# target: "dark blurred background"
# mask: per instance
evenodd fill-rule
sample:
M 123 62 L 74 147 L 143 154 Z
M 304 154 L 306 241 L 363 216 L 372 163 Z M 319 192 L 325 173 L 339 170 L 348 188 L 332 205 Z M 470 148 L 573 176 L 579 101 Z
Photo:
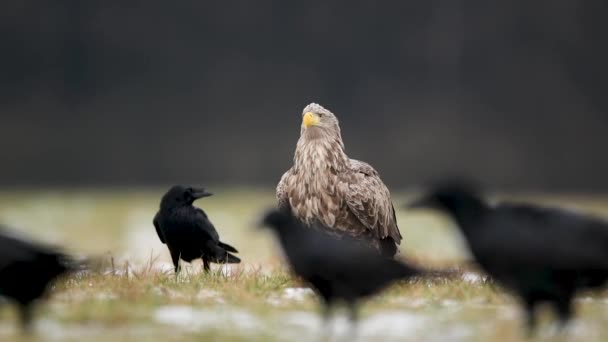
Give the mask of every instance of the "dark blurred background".
M 311 101 L 319 102 L 339 115 L 348 154 L 374 164 L 391 187 L 404 187 L 453 171 L 473 175 L 490 185 L 526 189 L 608 191 L 608 100 L 607 1 L 550 0 L 466 1 L 462 0 L 408 1 L 201 1 L 29 0 L 5 0 L 0 3 L 0 182 L 1 186 L 138 185 L 184 182 L 274 185 L 289 166 L 299 133 L 301 109 Z

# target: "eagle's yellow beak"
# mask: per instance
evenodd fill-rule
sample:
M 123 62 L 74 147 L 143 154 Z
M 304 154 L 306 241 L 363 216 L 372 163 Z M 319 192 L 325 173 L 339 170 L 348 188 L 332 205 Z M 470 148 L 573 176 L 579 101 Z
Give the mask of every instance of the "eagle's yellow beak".
M 318 125 L 318 124 L 320 120 L 318 116 L 318 115 L 315 114 L 311 112 L 306 112 L 303 117 L 303 125 L 307 128 L 311 126 L 313 126 Z

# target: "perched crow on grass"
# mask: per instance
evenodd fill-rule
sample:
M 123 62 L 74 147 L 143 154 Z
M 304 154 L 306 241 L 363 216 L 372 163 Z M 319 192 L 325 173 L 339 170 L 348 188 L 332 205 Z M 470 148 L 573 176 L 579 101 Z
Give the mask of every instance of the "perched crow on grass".
M 556 208 L 544 208 L 531 205 L 505 203 L 494 206 L 489 205 L 478 195 L 473 186 L 460 182 L 446 182 L 436 186 L 425 196 L 410 205 L 412 207 L 422 207 L 438 209 L 447 212 L 455 221 L 462 232 L 475 259 L 486 272 L 520 297 L 526 310 L 528 332 L 532 333 L 536 324 L 535 312 L 538 304 L 545 302 L 552 306 L 560 319 L 561 327 L 573 316 L 572 301 L 578 289 L 601 287 L 608 278 L 608 224 L 599 219 Z
M 33 303 L 44 295 L 48 286 L 54 279 L 71 270 L 70 261 L 68 257 L 57 250 L 18 238 L 10 235 L 4 229 L 0 229 L 0 295 L 14 301 L 19 307 L 20 320 L 25 331 L 29 330 L 32 317 Z
M 349 237 L 338 238 L 328 234 L 322 225 L 305 226 L 287 210 L 273 210 L 264 217 L 262 224 L 275 232 L 294 273 L 301 277 L 314 288 L 322 300 L 323 318 L 327 324 L 333 305 L 340 301 L 344 302 L 349 309 L 351 322 L 356 323 L 357 319 L 357 303 L 361 299 L 375 294 L 394 281 L 419 275 L 423 273 L 415 268 L 390 258 L 383 257 L 371 246 Z
M 205 272 L 210 270 L 210 262 L 219 263 L 240 263 L 240 259 L 230 253 L 239 253 L 235 248 L 220 241 L 218 233 L 203 210 L 192 205 L 195 200 L 213 195 L 202 189 L 197 189 L 189 187 L 174 186 L 162 197 L 160 208 L 153 221 L 157 233 L 161 241 L 168 246 L 176 272 L 180 271 L 179 258 L 188 262 L 199 258 L 203 260 Z

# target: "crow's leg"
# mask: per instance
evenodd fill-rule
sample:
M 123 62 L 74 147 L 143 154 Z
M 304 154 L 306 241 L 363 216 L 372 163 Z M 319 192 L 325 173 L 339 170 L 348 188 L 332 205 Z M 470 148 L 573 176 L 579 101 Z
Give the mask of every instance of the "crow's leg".
M 537 323 L 536 310 L 536 306 L 537 302 L 535 298 L 525 298 L 524 303 L 526 319 L 526 332 L 528 337 L 533 337 L 534 333 Z
M 28 303 L 24 304 L 20 304 L 19 309 L 19 314 L 20 322 L 22 329 L 23 332 L 27 334 L 31 333 L 33 314 L 32 310 L 33 312 L 32 304 Z
M 333 306 L 331 302 L 327 301 L 323 301 L 321 304 L 322 331 L 322 336 L 321 341 L 330 341 L 332 333 L 331 320 L 332 310 Z
M 358 334 L 359 312 L 357 303 L 355 301 L 351 301 L 347 303 L 348 311 L 348 317 L 351 325 L 351 329 L 349 341 L 355 341 L 357 338 Z
M 559 321 L 559 329 L 562 330 L 567 327 L 567 325 L 571 318 L 573 313 L 572 302 L 572 295 L 570 294 L 555 301 L 553 304 L 557 313 Z
M 170 250 L 171 258 L 172 256 L 172 261 L 174 265 L 175 274 L 177 275 L 181 270 L 181 268 L 179 262 L 180 257 L 181 253 L 179 251 L 175 250 Z
M 204 271 L 207 273 L 211 272 L 210 271 L 210 262 L 204 257 L 202 257 Z

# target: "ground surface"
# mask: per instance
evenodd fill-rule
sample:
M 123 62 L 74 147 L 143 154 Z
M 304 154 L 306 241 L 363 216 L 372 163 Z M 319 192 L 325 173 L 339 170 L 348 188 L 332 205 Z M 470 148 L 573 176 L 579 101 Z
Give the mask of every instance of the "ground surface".
M 273 192 L 266 189 L 248 189 L 218 186 L 209 188 L 216 196 L 201 200 L 197 204 L 205 209 L 220 232 L 222 239 L 238 248 L 244 263 L 237 267 L 215 268 L 213 274 L 200 273 L 201 263 L 195 263 L 176 279 L 171 270 L 169 255 L 158 239 L 151 222 L 163 189 L 136 190 L 8 191 L 0 192 L 0 221 L 42 241 L 61 244 L 73 253 L 97 256 L 101 263 L 94 271 L 75 275 L 58 283 L 52 290 L 50 300 L 38 310 L 35 333 L 29 337 L 21 337 L 16 330 L 14 308 L 10 305 L 0 305 L 0 340 L 81 341 L 183 341 L 197 340 L 270 341 L 316 341 L 324 337 L 314 296 L 286 271 L 271 237 L 255 229 L 256 221 L 264 210 L 274 204 Z M 382 295 L 365 303 L 357 336 L 359 340 L 442 341 L 516 341 L 521 339 L 519 312 L 512 298 L 471 270 L 466 270 L 455 279 L 396 284 Z M 422 212 L 416 213 L 399 210 L 398 219 L 405 238 L 401 256 L 435 267 L 465 263 L 467 258 L 462 242 L 447 219 Z M 554 336 L 546 314 L 538 340 L 574 340 L 597 341 L 608 340 L 608 294 L 583 294 L 577 301 L 578 315 L 566 335 Z M 529 200 L 564 205 L 608 217 L 608 200 L 595 196 L 522 196 Z M 350 340 L 348 323 L 341 312 L 337 312 L 329 339 L 341 341 Z M 395 195 L 398 204 L 408 201 L 407 195 Z

